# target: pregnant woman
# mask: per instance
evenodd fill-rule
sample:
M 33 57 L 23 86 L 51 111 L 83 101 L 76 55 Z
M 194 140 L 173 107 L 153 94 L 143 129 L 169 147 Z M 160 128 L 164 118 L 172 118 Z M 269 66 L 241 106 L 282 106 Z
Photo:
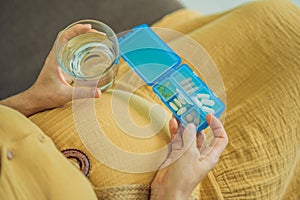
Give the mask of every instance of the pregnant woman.
M 300 139 L 299 135 L 300 125 L 299 115 L 300 111 L 300 67 L 300 9 L 288 1 L 265 0 L 246 4 L 233 10 L 211 16 L 205 16 L 183 9 L 174 12 L 157 22 L 154 26 L 178 31 L 192 38 L 204 47 L 217 65 L 226 88 L 226 123 L 224 127 L 220 121 L 212 115 L 208 115 L 206 119 L 215 136 L 212 146 L 206 145 L 204 149 L 205 133 L 201 132 L 197 134 L 193 125 L 189 125 L 183 129 L 173 118 L 163 127 L 157 135 L 145 140 L 127 135 L 119 128 L 114 120 L 111 104 L 114 94 L 110 91 L 102 93 L 95 88 L 78 88 L 78 97 L 72 104 L 92 100 L 95 108 L 95 115 L 108 139 L 117 146 L 129 152 L 146 153 L 155 151 L 171 142 L 170 152 L 165 163 L 173 163 L 156 171 L 131 173 L 140 163 L 117 156 L 111 151 L 96 145 L 99 150 L 110 159 L 131 167 L 128 171 L 114 169 L 96 159 L 95 152 L 91 153 L 86 145 L 84 133 L 88 133 L 91 127 L 78 134 L 78 124 L 85 124 L 88 114 L 74 123 L 71 100 L 73 91 L 69 78 L 63 75 L 51 51 L 35 84 L 24 92 L 1 101 L 0 111 L 1 125 L 0 139 L 1 155 L 0 199 L 146 199 L 150 197 L 156 199 L 299 199 L 299 179 Z M 116 95 L 118 105 L 127 106 L 131 117 L 140 125 L 147 125 L 150 120 L 147 112 L 153 104 L 154 93 L 147 87 L 140 87 L 128 102 L 124 102 L 125 91 Z M 117 81 L 131 69 L 121 61 Z M 140 81 L 133 76 L 129 84 Z M 68 157 L 68 161 L 61 152 L 69 152 Z M 161 113 L 153 113 L 159 120 Z M 88 177 L 88 180 L 81 174 L 80 170 Z M 88 27 L 77 27 L 81 31 Z M 127 84 L 123 84 L 124 91 Z

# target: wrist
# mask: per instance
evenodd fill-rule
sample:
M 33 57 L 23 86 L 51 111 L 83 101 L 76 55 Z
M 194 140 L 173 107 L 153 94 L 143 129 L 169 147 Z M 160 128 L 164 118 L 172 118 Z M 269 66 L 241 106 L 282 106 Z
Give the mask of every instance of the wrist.
M 174 191 L 174 192 L 166 194 L 166 198 L 164 199 L 177 200 L 187 200 L 189 196 L 189 195 L 182 193 L 184 192 L 178 191 Z
M 41 110 L 40 105 L 40 104 L 36 98 L 33 94 L 30 88 L 27 90 L 21 93 L 0 101 L 0 104 L 14 109 L 17 110 L 26 116 L 29 116 L 38 112 Z
M 39 99 L 39 95 L 35 93 L 33 87 L 32 87 L 21 93 L 24 99 L 24 103 L 23 105 L 26 110 L 27 113 L 26 116 L 29 116 L 34 114 L 44 109 L 42 105 L 43 101 L 42 99 Z
M 179 190 L 171 189 L 173 190 L 161 189 L 151 190 L 151 195 L 150 199 L 153 200 L 184 200 L 188 199 L 190 194 L 187 193 L 183 191 Z

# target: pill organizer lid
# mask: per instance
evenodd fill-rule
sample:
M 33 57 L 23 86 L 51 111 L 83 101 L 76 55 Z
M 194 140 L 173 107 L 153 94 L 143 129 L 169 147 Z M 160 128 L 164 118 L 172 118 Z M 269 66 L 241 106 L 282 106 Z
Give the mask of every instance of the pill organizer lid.
M 119 38 L 120 49 L 120 53 L 122 57 L 137 74 L 150 86 L 157 82 L 167 71 L 175 67 L 181 63 L 181 58 L 163 41 L 153 31 L 148 25 L 144 24 L 134 28 L 128 33 L 124 36 Z

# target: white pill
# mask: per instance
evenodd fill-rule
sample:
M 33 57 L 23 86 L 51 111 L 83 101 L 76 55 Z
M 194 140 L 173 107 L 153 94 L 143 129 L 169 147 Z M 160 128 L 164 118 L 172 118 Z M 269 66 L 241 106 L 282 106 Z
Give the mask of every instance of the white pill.
M 178 97 L 182 98 L 183 99 L 185 100 L 183 101 L 187 101 L 185 102 L 191 105 L 194 103 L 191 103 L 188 99 L 183 96 L 181 91 L 179 90 L 181 89 L 176 88 L 176 90 L 178 93 Z
M 214 109 L 204 106 L 203 105 L 201 109 L 204 111 L 204 112 L 214 114 L 215 113 Z
M 192 88 L 186 92 L 190 95 L 192 94 L 200 88 L 197 87 L 193 87 L 195 88 Z
M 171 108 L 175 111 L 179 110 L 178 109 L 176 105 L 172 102 L 169 103 L 169 104 Z
M 197 106 L 201 108 L 202 107 L 202 103 L 199 101 L 197 97 L 193 97 L 193 99 L 197 105 Z
M 203 105 L 212 106 L 214 106 L 215 102 L 213 100 L 203 99 L 202 98 L 201 102 Z
M 192 88 L 195 84 L 193 82 L 191 83 L 185 84 L 183 87 L 184 90 L 188 90 Z
M 197 98 L 202 99 L 209 99 L 210 97 L 210 95 L 201 93 L 199 93 L 198 95 L 197 93 Z
M 181 84 L 182 86 L 186 84 L 191 82 L 192 79 L 190 78 L 188 78 L 180 82 L 180 86 Z
M 197 115 L 195 111 L 192 111 L 190 114 L 194 117 L 198 116 Z
M 201 120 L 197 117 L 193 119 L 195 120 L 193 121 L 196 126 L 199 125 Z
M 187 114 L 186 117 L 185 117 L 187 122 L 192 122 L 193 120 L 193 116 L 191 114 Z
M 195 102 L 200 101 L 196 98 L 198 97 L 192 97 L 192 98 Z
M 180 116 L 186 112 L 187 110 L 187 108 L 185 107 L 180 108 L 177 112 L 177 115 Z
M 182 105 L 185 105 L 186 103 L 186 102 L 183 96 L 180 94 L 178 97 L 179 100 Z
M 182 105 L 178 99 L 176 98 L 175 97 L 174 102 L 179 108 L 183 106 Z

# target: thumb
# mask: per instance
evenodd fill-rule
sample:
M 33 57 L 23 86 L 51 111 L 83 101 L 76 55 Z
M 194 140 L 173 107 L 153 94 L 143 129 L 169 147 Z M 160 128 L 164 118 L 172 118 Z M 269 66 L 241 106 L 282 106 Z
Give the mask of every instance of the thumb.
M 188 124 L 184 130 L 183 134 L 182 138 L 183 136 L 183 148 L 186 149 L 197 150 L 196 139 L 197 135 L 196 130 L 196 128 L 194 124 Z
M 101 92 L 98 88 L 94 87 L 76 87 L 74 88 L 73 89 L 73 93 L 72 98 L 74 99 L 91 98 L 99 98 L 101 94 Z

